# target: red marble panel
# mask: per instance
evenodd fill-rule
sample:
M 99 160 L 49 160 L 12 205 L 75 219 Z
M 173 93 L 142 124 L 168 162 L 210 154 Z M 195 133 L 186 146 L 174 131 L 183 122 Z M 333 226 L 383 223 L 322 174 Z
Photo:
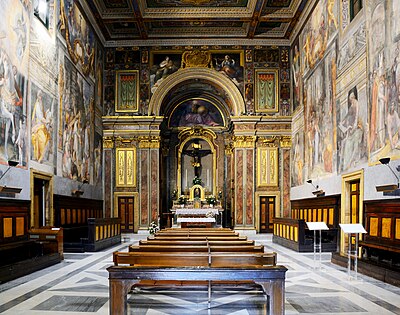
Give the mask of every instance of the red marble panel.
M 158 176 L 159 172 L 158 156 L 159 154 L 158 149 L 153 149 L 151 152 L 151 184 L 150 182 L 151 188 L 151 220 L 157 222 L 158 216 L 158 208 L 159 184 L 159 180 Z
M 248 149 L 246 153 L 247 153 L 247 157 L 246 166 L 247 173 L 246 178 L 247 176 L 246 185 L 246 225 L 253 226 L 254 224 L 254 206 L 253 202 L 254 180 L 254 149 Z
M 146 150 L 141 150 L 140 153 L 140 167 L 141 175 L 140 179 L 141 207 L 141 214 L 140 225 L 143 226 L 147 226 L 149 222 L 148 221 L 148 215 L 149 211 L 148 198 L 149 191 L 148 182 L 148 158 L 149 152 Z
M 283 152 L 283 185 L 282 189 L 283 193 L 283 216 L 286 217 L 290 217 L 290 150 L 288 149 L 284 149 Z
M 235 208 L 236 216 L 236 225 L 242 225 L 243 223 L 243 168 L 243 150 L 241 149 L 236 149 L 235 155 L 236 159 L 235 164 L 236 168 L 235 172 L 236 172 L 235 190 L 236 200 Z
M 104 170 L 105 174 L 104 179 L 104 197 L 105 217 L 107 218 L 111 217 L 112 199 L 112 184 L 114 179 L 112 175 L 115 172 L 112 172 L 112 151 L 108 149 L 104 150 L 104 164 L 105 162 Z

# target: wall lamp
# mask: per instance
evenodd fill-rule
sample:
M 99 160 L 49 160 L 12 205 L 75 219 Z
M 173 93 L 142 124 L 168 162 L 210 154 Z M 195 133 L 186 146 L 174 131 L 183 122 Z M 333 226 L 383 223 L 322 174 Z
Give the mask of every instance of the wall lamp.
M 389 164 L 390 160 L 390 157 L 385 157 L 387 158 L 382 158 L 378 161 L 383 165 L 386 165 L 397 179 L 397 184 L 393 184 L 376 186 L 377 193 L 378 192 L 392 192 L 398 189 L 399 187 L 400 179 L 399 177 Z M 396 168 L 397 172 L 400 172 L 400 166 L 399 164 Z
M 311 179 L 307 180 L 306 182 L 312 185 L 315 189 L 315 191 L 311 192 L 317 197 L 324 196 L 325 194 L 325 193 L 321 188 L 320 190 L 318 185 L 315 186 L 312 181 Z
M 72 195 L 77 196 L 75 197 L 79 197 L 84 194 L 84 191 L 82 189 L 83 185 L 88 183 L 89 182 L 86 178 L 79 186 L 78 184 L 78 188 L 74 190 L 72 190 Z
M 5 185 L 0 185 L 0 193 L 8 193 L 13 194 L 20 193 L 22 189 L 23 188 L 17 187 L 13 187 Z M 8 163 L 8 167 L 5 171 L 1 173 L 0 180 L 1 180 L 12 167 L 16 167 L 19 163 L 18 161 L 9 160 Z

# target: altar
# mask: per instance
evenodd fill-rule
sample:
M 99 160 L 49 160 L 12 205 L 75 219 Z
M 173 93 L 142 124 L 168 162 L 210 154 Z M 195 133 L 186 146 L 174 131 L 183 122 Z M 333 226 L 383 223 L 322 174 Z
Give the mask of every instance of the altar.
M 222 226 L 222 217 L 223 209 L 220 207 L 210 207 L 205 205 L 203 208 L 179 207 L 171 209 L 171 212 L 174 214 L 173 227 L 209 227 L 213 227 Z

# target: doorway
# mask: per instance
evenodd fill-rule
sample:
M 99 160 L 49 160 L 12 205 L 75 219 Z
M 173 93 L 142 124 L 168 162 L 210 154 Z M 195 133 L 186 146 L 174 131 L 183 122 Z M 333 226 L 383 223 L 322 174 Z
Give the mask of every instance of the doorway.
M 275 214 L 276 206 L 276 197 L 274 196 L 260 196 L 259 198 L 260 216 L 260 233 L 272 233 L 273 231 L 273 219 Z
M 139 199 L 138 193 L 116 192 L 114 194 L 114 217 L 117 217 L 121 219 L 121 233 L 136 233 L 138 230 L 139 217 L 138 216 L 138 197 Z
M 37 228 L 45 226 L 54 226 L 53 200 L 52 176 L 47 174 L 35 171 L 32 170 L 31 175 L 31 222 L 30 227 Z
M 121 220 L 121 232 L 126 233 L 133 233 L 134 229 L 134 197 L 131 197 L 122 196 L 118 197 L 118 216 Z
M 363 204 L 364 186 L 363 188 L 364 177 L 363 170 L 348 174 L 342 176 L 342 186 L 341 207 L 340 218 L 339 223 L 350 224 L 354 224 L 359 223 L 363 224 Z M 340 251 L 342 254 L 346 254 L 348 249 L 348 236 L 341 231 L 340 238 Z M 361 234 L 359 237 L 361 238 Z

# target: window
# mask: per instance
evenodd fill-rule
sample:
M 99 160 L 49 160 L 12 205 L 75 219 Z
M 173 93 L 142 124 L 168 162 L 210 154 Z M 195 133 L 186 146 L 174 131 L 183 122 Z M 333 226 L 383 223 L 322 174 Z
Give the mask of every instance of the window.
M 350 0 L 350 21 L 352 21 L 355 17 L 361 10 L 363 7 L 363 0 Z

